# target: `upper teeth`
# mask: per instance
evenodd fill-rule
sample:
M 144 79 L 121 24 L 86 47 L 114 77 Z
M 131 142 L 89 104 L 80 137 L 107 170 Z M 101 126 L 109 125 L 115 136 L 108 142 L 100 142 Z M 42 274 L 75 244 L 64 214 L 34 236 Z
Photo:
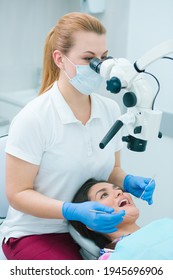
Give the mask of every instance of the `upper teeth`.
M 127 199 L 125 199 L 121 200 L 118 204 L 119 207 L 123 202 L 129 203 Z

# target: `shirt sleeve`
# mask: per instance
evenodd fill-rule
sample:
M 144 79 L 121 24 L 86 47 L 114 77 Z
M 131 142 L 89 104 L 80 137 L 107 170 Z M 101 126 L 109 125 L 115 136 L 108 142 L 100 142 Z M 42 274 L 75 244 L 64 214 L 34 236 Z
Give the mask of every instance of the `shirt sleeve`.
M 6 153 L 10 154 L 16 157 L 26 161 L 33 164 L 39 165 L 44 151 L 44 143 L 45 141 L 44 132 L 42 128 L 42 124 L 41 120 L 38 115 L 37 116 L 34 112 L 30 111 L 26 108 L 23 108 L 13 120 L 10 126 L 8 138 L 6 146 Z

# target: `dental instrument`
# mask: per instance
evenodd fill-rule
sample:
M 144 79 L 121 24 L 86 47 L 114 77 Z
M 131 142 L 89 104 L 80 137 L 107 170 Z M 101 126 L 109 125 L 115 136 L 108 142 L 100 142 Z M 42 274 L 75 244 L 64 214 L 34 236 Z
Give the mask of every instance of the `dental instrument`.
M 111 213 L 110 213 L 103 211 L 91 209 L 88 211 L 100 214 L 117 214 L 115 211 Z M 128 215 L 129 217 L 131 216 L 125 213 L 126 218 Z
M 97 213 L 102 214 L 108 214 L 108 212 L 97 210 L 91 209 L 88 211 Z
M 141 199 L 146 190 L 150 184 L 151 184 L 155 177 L 155 175 L 153 176 L 152 177 L 148 184 L 147 185 L 139 198 Z

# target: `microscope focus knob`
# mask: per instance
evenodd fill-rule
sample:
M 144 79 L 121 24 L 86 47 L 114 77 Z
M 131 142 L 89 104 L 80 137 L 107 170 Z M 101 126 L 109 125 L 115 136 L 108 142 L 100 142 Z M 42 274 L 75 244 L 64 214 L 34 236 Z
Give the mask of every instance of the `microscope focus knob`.
M 119 93 L 121 89 L 121 83 L 120 79 L 116 77 L 112 77 L 110 80 L 106 81 L 107 85 L 106 89 L 112 93 Z
M 126 107 L 134 107 L 137 103 L 137 99 L 136 95 L 132 92 L 126 92 L 123 97 L 123 102 Z

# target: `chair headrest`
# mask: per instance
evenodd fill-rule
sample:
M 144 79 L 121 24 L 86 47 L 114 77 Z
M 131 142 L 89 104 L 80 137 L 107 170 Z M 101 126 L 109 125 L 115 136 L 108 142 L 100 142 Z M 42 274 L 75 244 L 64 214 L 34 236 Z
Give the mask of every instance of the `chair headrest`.
M 90 259 L 98 259 L 100 252 L 100 248 L 94 243 L 95 242 L 91 240 L 82 236 L 79 232 L 77 232 L 75 228 L 70 224 L 69 225 L 69 232 L 73 238 L 76 242 L 81 248 L 86 250 L 90 255 Z

